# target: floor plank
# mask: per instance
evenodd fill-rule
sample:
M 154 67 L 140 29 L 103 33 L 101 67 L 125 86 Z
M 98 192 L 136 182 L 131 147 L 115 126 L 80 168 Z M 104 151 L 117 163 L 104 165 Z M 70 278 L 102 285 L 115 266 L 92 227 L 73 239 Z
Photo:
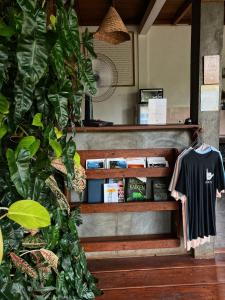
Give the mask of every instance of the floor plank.
M 104 293 L 101 297 L 97 297 L 96 300 L 225 300 L 225 284 L 217 284 L 215 285 L 188 286 L 178 287 L 164 287 L 156 288 L 158 287 L 152 288 L 134 288 L 127 290 L 128 289 L 114 290 L 110 290 L 104 291 Z
M 98 277 L 100 283 L 100 287 L 105 290 L 105 289 L 122 288 L 140 287 L 141 286 L 148 287 L 159 286 L 157 287 L 166 286 L 193 285 L 200 285 L 206 283 L 212 284 L 221 283 L 225 283 L 225 266 L 216 267 L 212 267 L 196 268 L 191 267 L 175 269 L 168 266 L 168 269 L 144 270 L 134 270 L 115 272 L 102 272 L 97 274 L 93 273 L 93 275 Z
M 159 256 L 149 257 L 116 258 L 108 259 L 89 259 L 89 269 L 93 272 L 100 272 L 105 271 L 103 272 L 112 271 L 126 270 L 139 269 L 144 269 L 167 268 L 169 264 L 169 266 L 174 268 L 190 266 L 206 266 L 225 265 L 225 255 L 218 254 L 215 259 L 203 259 L 199 260 L 193 258 L 188 255 L 171 256 L 157 257 Z

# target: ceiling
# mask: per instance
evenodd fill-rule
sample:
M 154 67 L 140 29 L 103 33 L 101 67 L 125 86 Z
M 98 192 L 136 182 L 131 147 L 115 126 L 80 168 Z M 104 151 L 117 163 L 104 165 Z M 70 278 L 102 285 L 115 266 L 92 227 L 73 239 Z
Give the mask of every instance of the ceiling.
M 79 20 L 79 24 L 85 26 L 90 26 L 94 25 L 98 26 L 104 17 L 108 9 L 112 2 L 114 3 L 114 6 L 120 15 L 126 25 L 139 25 L 148 7 L 149 3 L 156 0 L 116 0 L 112 1 L 108 0 L 76 0 L 76 9 L 78 16 Z M 157 18 L 154 24 L 191 24 L 191 0 L 167 0 Z

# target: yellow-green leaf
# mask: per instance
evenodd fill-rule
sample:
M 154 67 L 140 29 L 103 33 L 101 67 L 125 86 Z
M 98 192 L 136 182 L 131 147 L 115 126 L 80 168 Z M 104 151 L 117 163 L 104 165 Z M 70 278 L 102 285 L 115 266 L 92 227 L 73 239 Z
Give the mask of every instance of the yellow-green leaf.
M 79 166 L 80 164 L 80 156 L 78 152 L 76 152 L 73 159 L 76 166 Z
M 60 144 L 55 140 L 49 138 L 49 143 L 52 148 L 54 151 L 56 157 L 59 158 L 62 154 L 62 148 Z
M 36 113 L 33 119 L 32 124 L 33 126 L 40 127 L 41 127 L 43 130 L 44 126 L 42 122 L 42 114 L 40 113 Z
M 54 127 L 54 131 L 56 135 L 57 139 L 57 140 L 61 138 L 63 135 L 63 133 L 60 129 L 59 131 L 57 127 Z
M 14 221 L 24 227 L 28 229 L 35 229 L 49 226 L 50 224 L 50 216 L 46 208 L 37 202 L 33 200 L 19 200 L 10 206 L 7 214 L 8 218 Z
M 1 264 L 3 257 L 3 238 L 1 228 L 0 229 L 0 264 Z
M 50 17 L 50 21 L 53 29 L 55 30 L 56 28 L 56 16 L 52 15 Z

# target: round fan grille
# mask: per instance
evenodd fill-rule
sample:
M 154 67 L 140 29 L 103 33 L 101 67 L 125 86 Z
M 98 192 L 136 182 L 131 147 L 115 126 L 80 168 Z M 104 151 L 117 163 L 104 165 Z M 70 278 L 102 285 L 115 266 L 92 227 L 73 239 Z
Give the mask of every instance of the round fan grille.
M 93 74 L 94 72 L 95 80 L 96 80 L 97 92 L 92 98 L 94 102 L 102 102 L 106 100 L 111 97 L 114 92 L 115 91 L 118 80 L 118 73 L 115 65 L 113 61 L 107 56 L 103 54 L 99 53 L 97 53 L 97 58 L 92 60 Z

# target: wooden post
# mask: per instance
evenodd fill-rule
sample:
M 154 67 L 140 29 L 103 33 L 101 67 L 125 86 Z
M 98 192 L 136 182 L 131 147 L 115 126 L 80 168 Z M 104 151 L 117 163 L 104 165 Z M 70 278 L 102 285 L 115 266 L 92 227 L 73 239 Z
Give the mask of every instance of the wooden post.
M 221 57 L 223 45 L 224 12 L 224 1 L 220 0 L 214 1 L 192 0 L 192 23 L 191 56 L 191 105 L 190 114 L 194 123 L 199 123 L 203 129 L 202 137 L 204 142 L 212 145 L 218 148 L 219 142 L 219 111 L 201 111 L 201 87 L 204 83 L 203 72 L 203 62 L 204 56 L 211 55 L 220 55 L 220 60 L 221 62 Z M 209 244 L 203 245 L 195 250 L 194 253 L 196 258 L 210 258 L 214 257 L 214 240 Z M 219 84 L 221 88 L 221 71 L 220 74 L 220 80 Z

